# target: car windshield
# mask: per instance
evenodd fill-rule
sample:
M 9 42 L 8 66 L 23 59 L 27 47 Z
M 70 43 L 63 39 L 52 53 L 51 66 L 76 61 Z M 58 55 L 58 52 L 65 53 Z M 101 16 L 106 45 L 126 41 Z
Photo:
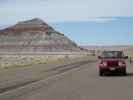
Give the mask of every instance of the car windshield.
M 102 55 L 104 59 L 105 58 L 122 58 L 124 55 L 122 51 L 104 51 Z

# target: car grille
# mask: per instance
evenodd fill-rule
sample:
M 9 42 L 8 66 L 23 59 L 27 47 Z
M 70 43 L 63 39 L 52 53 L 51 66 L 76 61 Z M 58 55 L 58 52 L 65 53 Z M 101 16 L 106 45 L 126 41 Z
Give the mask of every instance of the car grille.
M 108 66 L 113 67 L 118 66 L 118 61 L 108 61 L 107 64 Z

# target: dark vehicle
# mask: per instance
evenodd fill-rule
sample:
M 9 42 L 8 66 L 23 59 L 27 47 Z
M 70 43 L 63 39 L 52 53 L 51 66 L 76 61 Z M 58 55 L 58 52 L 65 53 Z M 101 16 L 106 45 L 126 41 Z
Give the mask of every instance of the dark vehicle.
M 122 74 L 122 75 L 126 75 L 126 64 L 125 59 L 129 58 L 127 57 L 129 56 L 124 56 L 124 55 L 123 51 L 103 51 L 101 56 L 98 56 L 99 60 L 100 58 L 99 69 L 99 75 L 102 76 L 106 73 L 110 72 L 114 72 L 118 73 L 118 72 Z

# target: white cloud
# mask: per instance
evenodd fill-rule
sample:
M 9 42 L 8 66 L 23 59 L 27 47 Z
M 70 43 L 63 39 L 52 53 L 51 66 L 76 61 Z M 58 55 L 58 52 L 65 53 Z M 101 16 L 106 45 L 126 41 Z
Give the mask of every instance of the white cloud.
M 1 1 L 0 2 L 0 21 L 6 22 L 4 21 L 13 22 L 20 20 L 29 19 L 35 17 L 40 17 L 45 20 L 48 21 L 71 21 L 84 21 L 89 20 L 87 21 L 104 22 L 110 21 L 113 19 L 107 18 L 98 18 L 101 17 L 122 16 L 133 16 L 133 11 L 132 13 L 133 7 L 133 1 L 131 0 L 20 0 L 22 1 L 14 0 L 5 0 Z

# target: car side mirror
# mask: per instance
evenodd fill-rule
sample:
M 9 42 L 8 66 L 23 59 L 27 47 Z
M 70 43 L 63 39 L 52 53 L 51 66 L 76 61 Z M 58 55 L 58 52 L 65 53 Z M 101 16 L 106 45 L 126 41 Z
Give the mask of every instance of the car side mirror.
M 125 56 L 124 59 L 128 59 L 128 56 Z
M 98 59 L 102 59 L 102 57 L 100 56 L 98 56 Z

